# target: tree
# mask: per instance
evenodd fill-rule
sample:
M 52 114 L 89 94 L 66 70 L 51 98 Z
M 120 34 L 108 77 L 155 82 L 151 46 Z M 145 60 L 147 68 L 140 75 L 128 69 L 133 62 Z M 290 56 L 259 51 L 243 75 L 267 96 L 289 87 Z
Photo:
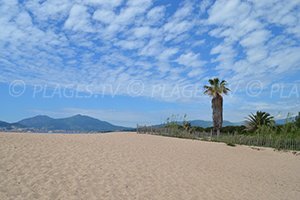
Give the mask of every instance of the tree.
M 223 118 L 223 99 L 222 95 L 224 94 L 227 95 L 230 90 L 231 89 L 227 88 L 227 83 L 224 79 L 220 82 L 218 78 L 213 78 L 215 79 L 209 79 L 209 84 L 211 85 L 205 85 L 204 88 L 204 94 L 208 95 L 212 97 L 212 108 L 213 112 L 212 116 L 213 120 L 213 132 L 214 136 L 215 134 L 219 135 L 220 133 L 220 129 L 222 128 Z
M 247 129 L 253 131 L 262 126 L 270 126 L 274 124 L 274 117 L 269 114 L 270 113 L 259 111 L 257 111 L 256 114 L 251 113 L 251 115 L 249 115 L 246 121 L 246 123 Z

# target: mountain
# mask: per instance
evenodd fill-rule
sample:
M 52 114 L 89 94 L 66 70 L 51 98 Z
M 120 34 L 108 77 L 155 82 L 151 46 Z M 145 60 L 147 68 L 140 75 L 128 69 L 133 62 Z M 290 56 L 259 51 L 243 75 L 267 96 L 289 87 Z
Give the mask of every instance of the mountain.
M 201 127 L 206 128 L 211 127 L 213 126 L 213 122 L 212 121 L 198 120 L 190 120 L 191 126 L 196 127 Z M 223 123 L 223 127 L 230 126 L 239 126 L 244 125 L 244 122 L 232 122 L 224 120 Z M 158 127 L 156 128 L 162 127 L 165 125 L 163 124 L 158 124 L 160 125 L 155 125 L 152 127 Z M 183 123 L 181 120 L 180 122 L 175 122 L 178 123 L 176 124 L 183 125 Z
M 3 127 L 9 127 L 10 125 L 11 124 L 3 121 L 0 121 L 0 125 L 1 129 Z
M 296 117 L 290 117 L 286 119 L 279 119 L 275 120 L 275 124 L 278 125 L 283 125 L 287 123 L 285 122 L 294 122 L 296 119 Z
M 2 121 L 0 121 L 0 130 L 10 130 L 15 129 L 24 128 L 24 126 L 20 124 L 16 123 L 10 123 Z
M 50 117 L 45 115 L 39 115 L 34 117 L 28 118 L 15 123 L 8 123 L 0 120 L 0 130 L 21 131 L 47 132 L 49 131 L 58 132 L 101 132 L 116 131 L 135 130 L 132 128 L 124 127 L 111 124 L 105 121 L 102 121 L 88 116 L 82 115 L 76 115 L 71 117 L 56 119 Z M 198 120 L 191 120 L 190 122 L 192 126 L 203 127 L 203 128 L 212 127 L 213 124 L 212 121 Z M 244 122 L 232 122 L 224 120 L 223 127 L 230 126 L 239 126 L 244 124 Z M 286 123 L 286 119 L 279 119 L 275 121 L 277 125 L 281 125 Z M 294 121 L 296 117 L 292 117 L 287 121 Z M 152 127 L 160 127 L 164 126 L 164 124 L 160 124 Z M 176 122 L 182 126 L 183 122 Z
M 107 122 L 96 119 L 88 116 L 80 115 L 76 115 L 71 117 L 65 118 L 55 119 L 48 116 L 43 115 L 39 115 L 34 117 L 21 120 L 18 123 L 28 128 L 43 131 L 68 131 L 81 132 L 100 131 L 98 132 L 107 131 L 115 131 L 130 130 L 131 128 L 119 126 L 114 125 Z
M 192 120 L 191 122 L 190 120 L 191 126 L 203 127 L 204 128 L 211 127 L 213 126 L 213 122 L 212 121 L 198 120 Z M 230 126 L 239 126 L 245 124 L 242 122 L 232 122 L 224 120 L 223 123 L 223 127 Z
M 33 117 L 24 119 L 18 122 L 16 123 L 18 123 L 25 126 L 29 128 L 37 129 L 41 129 L 48 130 L 54 128 L 55 128 L 55 119 L 49 117 L 44 115 L 40 115 Z

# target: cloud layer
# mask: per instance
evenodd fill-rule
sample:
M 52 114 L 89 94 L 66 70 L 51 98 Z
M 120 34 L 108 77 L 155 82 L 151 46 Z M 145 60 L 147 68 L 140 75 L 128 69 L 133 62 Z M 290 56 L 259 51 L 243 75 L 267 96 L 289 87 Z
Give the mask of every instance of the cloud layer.
M 133 95 L 126 89 L 131 82 L 142 81 L 143 91 L 137 95 L 157 98 L 163 100 L 170 100 L 182 89 L 194 85 L 199 92 L 202 85 L 211 77 L 218 76 L 229 81 L 232 87 L 237 87 L 236 98 L 240 100 L 246 100 L 247 96 L 243 89 L 251 80 L 259 80 L 268 91 L 273 83 L 291 83 L 299 81 L 300 70 L 300 0 L 259 0 L 243 1 L 239 0 L 195 1 L 162 1 L 146 0 L 142 1 L 132 0 L 93 0 L 79 1 L 63 0 L 41 1 L 30 0 L 19 2 L 15 0 L 6 1 L 2 0 L 0 10 L 0 81 L 7 83 L 20 78 L 30 85 L 46 83 L 52 85 L 60 85 L 84 90 L 87 85 L 94 93 L 103 92 L 103 85 L 110 85 L 118 89 L 117 95 Z M 153 92 L 153 87 L 162 86 L 172 95 L 163 95 L 159 92 Z M 198 98 L 187 97 L 188 101 Z M 179 89 L 174 92 L 175 84 Z M 266 100 L 261 96 L 260 101 Z M 194 91 L 195 87 L 190 89 Z

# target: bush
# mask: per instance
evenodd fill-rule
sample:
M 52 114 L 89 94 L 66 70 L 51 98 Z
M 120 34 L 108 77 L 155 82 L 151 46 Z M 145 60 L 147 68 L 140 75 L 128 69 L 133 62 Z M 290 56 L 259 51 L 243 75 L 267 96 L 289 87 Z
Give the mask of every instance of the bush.
M 221 129 L 221 133 L 225 133 L 238 134 L 242 134 L 246 133 L 246 126 L 225 126 L 227 127 L 222 127 Z

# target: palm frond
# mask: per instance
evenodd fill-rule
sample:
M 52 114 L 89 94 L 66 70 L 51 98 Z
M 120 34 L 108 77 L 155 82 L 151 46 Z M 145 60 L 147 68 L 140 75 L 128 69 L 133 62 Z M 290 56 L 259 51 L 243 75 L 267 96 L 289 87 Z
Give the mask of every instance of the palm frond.
M 209 79 L 208 81 L 210 85 L 208 86 L 204 86 L 204 94 L 210 95 L 211 96 L 215 96 L 219 95 L 222 96 L 222 94 L 228 95 L 226 94 L 228 94 L 230 90 L 227 86 L 227 82 L 224 80 L 221 81 L 217 78 L 212 78 L 214 79 Z
M 246 119 L 246 123 L 249 130 L 256 130 L 258 127 L 263 126 L 272 126 L 274 122 L 273 117 L 268 113 L 260 111 L 257 111 L 256 114 L 251 113 Z

